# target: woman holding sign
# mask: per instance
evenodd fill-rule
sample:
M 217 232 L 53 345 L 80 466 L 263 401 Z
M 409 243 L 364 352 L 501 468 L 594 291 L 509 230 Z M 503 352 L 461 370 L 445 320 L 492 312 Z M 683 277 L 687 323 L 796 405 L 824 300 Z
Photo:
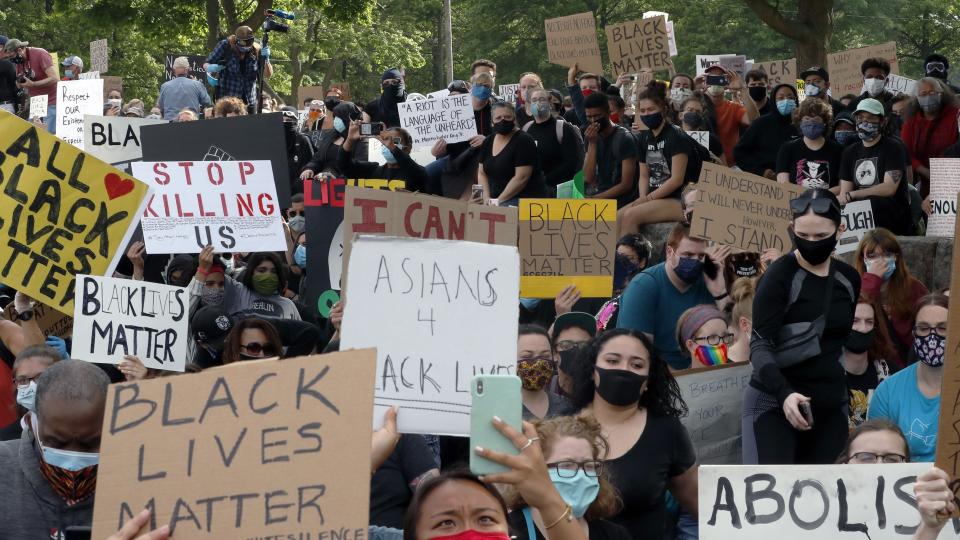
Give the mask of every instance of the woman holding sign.
M 520 198 L 534 198 L 546 196 L 546 187 L 535 141 L 531 136 L 517 128 L 514 106 L 507 102 L 499 102 L 492 106 L 493 134 L 486 139 L 480 149 L 480 163 L 477 175 L 479 184 L 483 186 L 484 200 L 495 199 L 503 206 L 518 206 Z

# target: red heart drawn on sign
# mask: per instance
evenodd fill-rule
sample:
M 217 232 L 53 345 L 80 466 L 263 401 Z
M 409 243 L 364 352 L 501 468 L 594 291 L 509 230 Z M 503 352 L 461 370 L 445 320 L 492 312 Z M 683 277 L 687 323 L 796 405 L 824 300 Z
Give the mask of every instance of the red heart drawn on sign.
M 118 175 L 114 173 L 109 173 L 104 178 L 104 183 L 108 196 L 110 200 L 120 197 L 132 191 L 135 188 L 133 180 L 129 179 L 123 179 Z

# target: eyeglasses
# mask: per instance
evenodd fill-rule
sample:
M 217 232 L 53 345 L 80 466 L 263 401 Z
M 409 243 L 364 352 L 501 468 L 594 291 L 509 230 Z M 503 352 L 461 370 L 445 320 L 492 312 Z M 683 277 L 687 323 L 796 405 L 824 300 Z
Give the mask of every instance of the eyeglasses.
M 241 344 L 240 348 L 245 350 L 249 353 L 253 355 L 257 355 L 262 354 L 270 355 L 277 354 L 272 344 L 263 344 L 256 342 L 252 342 L 245 345 Z
M 17 387 L 27 386 L 32 382 L 39 378 L 40 374 L 38 374 L 32 377 L 17 377 L 13 379 L 14 382 Z
M 790 201 L 790 207 L 793 214 L 805 214 L 811 207 L 816 214 L 823 214 L 832 209 L 837 213 L 841 213 L 841 209 L 836 202 L 828 198 L 818 198 L 814 199 L 808 198 L 799 198 L 799 197 Z
M 861 464 L 874 464 L 878 463 L 889 464 L 896 464 L 906 462 L 906 457 L 899 454 L 878 454 L 871 452 L 859 452 L 849 457 L 848 463 L 851 462 Z
M 584 342 L 568 340 L 564 340 L 556 343 L 555 347 L 558 352 L 564 352 L 566 351 L 585 348 L 590 342 Z
M 941 324 L 934 327 L 924 324 L 918 324 L 913 329 L 914 335 L 918 337 L 926 337 L 930 335 L 931 331 L 935 332 L 939 337 L 947 337 L 947 324 Z
M 576 476 L 579 470 L 583 470 L 586 476 L 591 477 L 597 477 L 602 473 L 603 465 L 602 461 L 593 460 L 581 462 L 571 461 L 562 461 L 547 464 L 547 467 L 554 469 L 559 477 L 564 478 L 572 478 Z
M 253 38 L 248 38 L 250 39 L 241 40 L 237 40 L 238 45 L 243 46 L 250 46 L 253 44 L 254 40 Z
M 734 339 L 734 334 L 730 333 L 724 333 L 726 334 L 719 335 L 715 334 L 706 336 L 693 338 L 693 340 L 698 342 L 705 341 L 710 345 L 715 346 L 720 344 L 721 342 L 728 345 L 732 343 Z

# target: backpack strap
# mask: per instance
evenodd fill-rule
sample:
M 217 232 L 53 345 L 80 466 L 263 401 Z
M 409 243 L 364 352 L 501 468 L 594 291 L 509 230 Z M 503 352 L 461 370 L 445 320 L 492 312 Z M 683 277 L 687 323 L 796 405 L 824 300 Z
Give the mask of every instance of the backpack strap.
M 563 139 L 564 126 L 565 122 L 562 118 L 557 118 L 555 122 L 556 126 L 556 137 L 559 143 L 562 145 Z
M 530 128 L 534 123 L 534 121 L 532 120 L 530 120 L 522 127 L 522 131 L 527 132 L 528 132 Z

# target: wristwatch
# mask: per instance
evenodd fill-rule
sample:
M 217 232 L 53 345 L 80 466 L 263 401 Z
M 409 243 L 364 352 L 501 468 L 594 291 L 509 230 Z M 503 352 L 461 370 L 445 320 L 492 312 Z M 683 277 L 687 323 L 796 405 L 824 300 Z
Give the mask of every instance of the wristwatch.
M 29 309 L 17 314 L 16 319 L 20 321 L 28 321 L 32 319 L 34 315 L 34 310 L 31 308 Z

